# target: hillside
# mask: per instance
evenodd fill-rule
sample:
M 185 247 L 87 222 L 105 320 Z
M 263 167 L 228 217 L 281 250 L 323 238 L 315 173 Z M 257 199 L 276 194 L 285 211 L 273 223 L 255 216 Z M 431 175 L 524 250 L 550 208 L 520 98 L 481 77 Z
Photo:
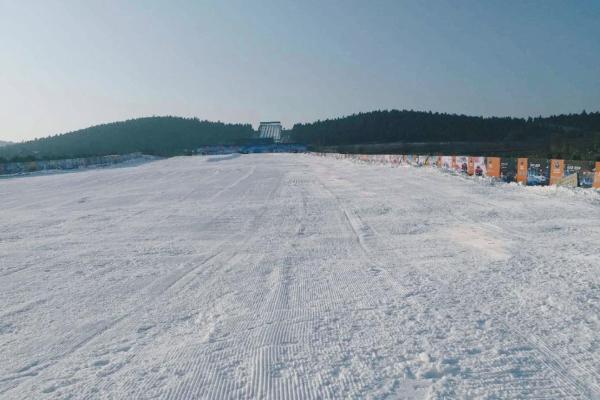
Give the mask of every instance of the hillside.
M 251 124 L 227 124 L 219 122 L 200 121 L 194 118 L 169 117 L 148 117 L 100 125 L 72 132 L 7 146 L 0 149 L 0 160 L 48 159 L 77 157 L 95 155 L 122 154 L 134 152 L 166 156 L 182 153 L 187 150 L 203 145 L 218 144 L 233 144 L 251 137 L 253 133 Z
M 507 153 L 522 153 L 570 158 L 600 158 L 600 112 L 523 119 L 519 118 L 478 117 L 461 115 L 415 111 L 386 110 L 355 114 L 340 118 L 295 125 L 290 132 L 292 140 L 312 145 L 316 148 L 350 152 L 392 152 L 418 150 L 429 152 L 446 151 L 454 152 L 458 151 L 475 152 L 481 151 Z
M 600 112 L 563 115 L 523 119 L 519 118 L 482 117 L 417 111 L 384 110 L 361 113 L 334 119 L 296 124 L 287 132 L 292 142 L 308 144 L 316 150 L 356 153 L 435 153 L 516 156 L 532 156 L 554 158 L 600 160 Z M 254 132 L 250 124 L 229 124 L 169 116 L 142 118 L 100 125 L 72 132 L 26 142 L 0 147 L 0 161 L 20 161 L 38 159 L 53 159 L 139 152 L 156 155 L 167 156 L 180 154 L 203 145 L 222 144 L 238 144 L 251 138 Z
M 6 146 L 11 144 L 11 142 L 3 141 L 0 140 L 0 147 Z

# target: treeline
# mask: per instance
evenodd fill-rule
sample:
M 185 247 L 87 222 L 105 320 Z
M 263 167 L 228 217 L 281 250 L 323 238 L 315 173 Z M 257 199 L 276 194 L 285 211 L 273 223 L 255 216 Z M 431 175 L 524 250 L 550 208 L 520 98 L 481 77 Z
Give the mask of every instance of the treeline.
M 219 122 L 202 121 L 197 118 L 165 117 L 148 117 L 100 125 L 68 133 L 11 145 L 0 148 L 0 162 L 60 159 L 140 152 L 151 155 L 168 156 L 180 154 L 203 145 L 224 144 L 236 144 L 246 141 L 253 136 L 254 132 L 250 124 L 227 124 Z
M 306 144 L 317 150 L 357 153 L 435 153 L 516 156 L 593 160 L 600 160 L 600 112 L 573 114 L 523 119 L 517 118 L 479 117 L 441 113 L 414 111 L 385 110 L 355 114 L 346 117 L 295 125 L 286 134 L 292 142 Z M 146 154 L 164 156 L 183 154 L 204 145 L 249 143 L 256 135 L 250 124 L 231 124 L 168 116 L 142 118 L 100 125 L 68 133 L 0 147 L 0 162 L 61 159 L 141 152 Z
M 450 142 L 458 152 L 467 144 L 470 152 L 478 143 L 494 152 L 494 144 L 505 151 L 513 152 L 526 151 L 530 155 L 535 155 L 576 159 L 600 158 L 600 112 L 563 115 L 523 119 L 517 118 L 479 117 L 451 114 L 402 110 L 386 110 L 355 114 L 347 117 L 294 125 L 290 133 L 293 141 L 308 144 L 320 149 L 328 148 L 351 152 L 354 147 L 364 152 L 370 148 L 375 152 L 385 152 L 392 148 L 392 144 L 429 144 L 428 149 L 433 150 L 439 147 L 440 151 L 447 148 Z

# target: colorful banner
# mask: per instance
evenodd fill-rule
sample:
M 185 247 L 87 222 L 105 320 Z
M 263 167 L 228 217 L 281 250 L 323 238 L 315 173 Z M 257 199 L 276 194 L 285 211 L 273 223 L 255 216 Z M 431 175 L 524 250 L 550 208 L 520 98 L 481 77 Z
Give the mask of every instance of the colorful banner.
M 548 168 L 549 170 L 548 160 L 544 159 L 528 159 L 527 178 L 527 185 L 534 186 L 548 185 Z
M 576 160 L 512 158 L 465 156 L 398 155 L 389 154 L 384 155 L 346 154 L 328 153 L 315 153 L 316 155 L 341 159 L 349 159 L 364 163 L 395 166 L 399 165 L 432 166 L 462 173 L 501 179 L 506 182 L 517 182 L 527 185 L 555 185 L 573 187 L 593 188 L 600 189 L 600 162 L 596 162 Z M 88 165 L 106 165 L 121 161 L 131 156 L 118 157 L 110 156 L 77 159 L 0 164 L 0 172 L 7 174 L 22 173 L 34 169 L 68 169 Z
M 456 156 L 456 170 L 463 173 L 467 174 L 468 172 L 468 157 L 466 156 Z
M 526 186 L 528 179 L 528 159 L 526 158 L 518 158 L 517 161 L 517 169 L 516 180 L 518 183 L 525 184 Z
M 440 167 L 448 170 L 453 169 L 455 169 L 455 164 L 456 162 L 455 157 L 449 156 L 442 156 L 441 159 L 441 165 Z
M 487 176 L 486 170 L 487 170 L 486 166 L 485 157 L 471 157 L 471 159 L 473 167 L 473 171 L 474 175 L 479 176 Z
M 499 178 L 501 177 L 501 161 L 500 157 L 486 157 L 486 174 L 488 177 Z
M 552 159 L 550 162 L 550 177 L 549 184 L 552 185 L 556 185 L 564 176 L 564 167 L 565 165 L 564 160 L 556 159 Z
M 565 176 L 572 175 L 577 175 L 578 182 L 578 186 L 589 188 L 593 187 L 595 176 L 595 171 L 594 173 L 595 166 L 595 162 L 576 160 L 565 160 Z
M 473 157 L 469 156 L 467 162 L 467 174 L 470 176 L 474 175 L 474 162 Z
M 500 168 L 501 180 L 505 182 L 516 182 L 517 165 L 517 159 L 513 158 L 502 158 L 500 162 Z
M 563 177 L 556 182 L 557 187 L 558 186 L 571 187 L 577 187 L 578 182 L 577 175 L 578 174 L 570 174 Z

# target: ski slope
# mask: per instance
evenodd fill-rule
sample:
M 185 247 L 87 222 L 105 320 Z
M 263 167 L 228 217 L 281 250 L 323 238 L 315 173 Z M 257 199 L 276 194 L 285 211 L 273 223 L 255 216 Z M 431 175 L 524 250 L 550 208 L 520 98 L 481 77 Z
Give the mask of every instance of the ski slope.
M 161 399 L 486 398 L 598 398 L 600 394 L 600 196 L 594 192 L 519 187 L 454 176 L 436 170 L 363 165 L 306 155 L 246 155 L 219 157 L 179 157 L 126 168 L 0 180 L 0 399 Z

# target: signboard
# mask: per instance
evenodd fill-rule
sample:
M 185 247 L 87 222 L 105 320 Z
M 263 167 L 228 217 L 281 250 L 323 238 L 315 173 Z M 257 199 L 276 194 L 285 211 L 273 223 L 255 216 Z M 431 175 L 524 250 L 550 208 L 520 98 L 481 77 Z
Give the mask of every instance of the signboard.
M 487 176 L 486 170 L 487 170 L 486 166 L 485 157 L 471 157 L 473 168 L 474 175 L 479 176 Z
M 550 160 L 550 185 L 556 185 L 558 181 L 559 181 L 563 178 L 564 174 L 564 160 L 555 159 L 551 159 L 553 160 Z
M 534 186 L 548 185 L 548 159 L 528 159 L 527 178 L 527 185 Z
M 466 156 L 456 156 L 456 170 L 463 173 L 468 173 L 468 157 Z
M 576 160 L 566 160 L 565 163 L 565 176 L 570 175 L 577 175 L 578 181 L 579 186 L 586 188 L 590 188 L 593 186 L 595 177 L 594 168 L 595 170 L 595 162 Z
M 446 169 L 455 169 L 454 164 L 455 166 L 456 161 L 454 156 L 442 156 L 441 159 L 441 163 L 440 167 Z
M 486 175 L 490 177 L 499 178 L 501 177 L 501 161 L 500 157 L 486 157 Z
M 595 175 L 593 186 L 593 188 L 598 189 L 600 189 L 600 162 L 596 162 L 595 165 L 595 172 L 594 177 Z
M 565 176 L 556 182 L 557 187 L 558 186 L 573 187 L 577 187 L 578 183 L 577 174 L 570 174 Z
M 518 183 L 525 184 L 526 186 L 528 179 L 528 159 L 526 158 L 518 158 L 517 161 L 517 169 L 516 180 Z
M 474 175 L 474 170 L 475 170 L 473 157 L 468 157 L 467 168 L 467 174 L 470 176 Z

